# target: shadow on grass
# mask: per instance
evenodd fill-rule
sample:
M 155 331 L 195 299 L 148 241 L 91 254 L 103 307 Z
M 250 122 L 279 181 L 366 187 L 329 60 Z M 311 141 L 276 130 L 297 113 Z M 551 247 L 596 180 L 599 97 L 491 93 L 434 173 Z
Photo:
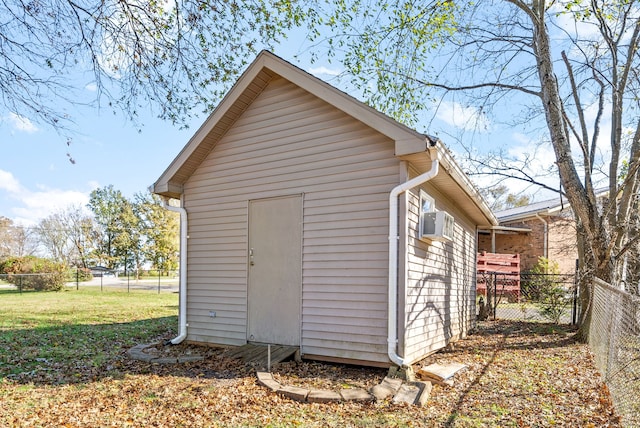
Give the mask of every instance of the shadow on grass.
M 253 375 L 252 368 L 239 361 L 227 359 L 224 355 L 224 348 L 180 344 L 182 352 L 203 355 L 206 359 L 202 362 L 161 365 L 132 360 L 126 352 L 137 344 L 155 342 L 172 338 L 176 335 L 177 316 L 169 316 L 124 323 L 98 324 L 71 324 L 49 327 L 0 331 L 0 382 L 7 381 L 23 384 L 48 385 L 77 384 L 99 381 L 103 379 L 121 379 L 128 374 L 148 374 L 198 378 L 227 379 Z M 482 323 L 475 335 L 500 337 L 499 341 L 488 344 L 485 350 L 493 355 L 473 382 L 459 398 L 457 407 L 463 403 L 467 394 L 479 382 L 491 365 L 497 353 L 503 350 L 528 349 L 542 349 L 567 346 L 574 342 L 572 328 L 550 324 L 507 321 Z M 450 423 L 455 422 L 455 411 L 451 416 Z M 373 368 L 370 373 L 380 376 Z M 442 354 L 455 351 L 443 350 Z M 318 377 L 323 378 L 321 369 Z
M 119 378 L 129 371 L 133 372 L 142 369 L 131 364 L 126 352 L 130 347 L 140 343 L 147 343 L 158 337 L 174 334 L 177 323 L 177 316 L 169 316 L 122 323 L 100 324 L 68 324 L 50 327 L 39 327 L 31 329 L 17 329 L 0 331 L 0 382 L 7 380 L 24 384 L 49 385 L 71 384 L 90 382 L 106 377 Z
M 461 393 L 444 426 L 449 427 L 455 426 L 462 407 L 473 390 L 480 387 L 481 380 L 485 377 L 494 364 L 499 353 L 519 350 L 532 351 L 567 347 L 576 343 L 575 333 L 578 329 L 574 326 L 531 321 L 497 320 L 499 321 L 488 321 L 480 323 L 475 334 L 487 337 L 500 337 L 498 341 L 488 342 L 484 350 L 491 355 L 472 381 Z
M 2 286 L 0 289 L 0 296 L 5 295 L 26 294 L 37 293 L 41 293 L 41 291 L 29 290 L 20 290 L 16 287 L 10 287 Z
M 517 321 L 504 322 L 503 331 L 509 337 L 509 341 L 504 345 L 504 349 L 509 350 L 524 350 L 561 348 L 573 345 L 577 342 L 576 335 L 577 327 L 569 325 L 562 325 L 532 321 L 533 322 Z

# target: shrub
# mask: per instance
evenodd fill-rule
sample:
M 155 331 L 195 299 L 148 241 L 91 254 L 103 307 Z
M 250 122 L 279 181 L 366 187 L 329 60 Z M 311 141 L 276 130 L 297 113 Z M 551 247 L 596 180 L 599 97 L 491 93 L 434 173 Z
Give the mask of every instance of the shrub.
M 537 304 L 539 313 L 545 318 L 554 323 L 559 323 L 561 317 L 570 299 L 567 295 L 567 291 L 562 285 L 562 280 L 559 274 L 559 268 L 557 263 L 543 257 L 539 257 L 538 262 L 534 268 L 529 272 L 528 279 L 525 283 L 521 284 L 522 291 L 529 301 L 533 301 Z
M 556 284 L 544 290 L 541 301 L 538 304 L 539 312 L 543 317 L 556 324 L 558 324 L 563 313 L 569 302 L 566 290 L 558 284 Z
M 545 291 L 555 286 L 558 282 L 559 268 L 557 263 L 544 257 L 539 257 L 536 265 L 531 270 L 521 273 L 521 294 L 524 299 L 529 302 L 538 302 L 542 301 Z
M 90 270 L 91 269 L 85 268 L 72 268 L 67 271 L 67 282 L 75 282 L 76 280 L 80 282 L 84 282 L 89 281 L 93 279 L 93 275 Z
M 24 290 L 47 291 L 58 291 L 63 289 L 66 279 L 66 265 L 46 259 L 33 256 L 27 256 L 25 257 L 15 257 L 6 259 L 0 262 L 0 273 L 7 274 L 7 281 Z

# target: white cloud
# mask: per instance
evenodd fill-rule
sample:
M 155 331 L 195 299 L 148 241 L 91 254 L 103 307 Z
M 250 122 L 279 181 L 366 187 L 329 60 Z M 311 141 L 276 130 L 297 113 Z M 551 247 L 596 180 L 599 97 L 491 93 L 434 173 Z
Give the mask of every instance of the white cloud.
M 491 123 L 485 114 L 483 114 L 477 107 L 467 107 L 455 102 L 448 102 L 444 101 L 433 107 L 437 108 L 437 118 L 454 127 L 465 130 L 489 131 L 491 127 Z
M 38 128 L 27 118 L 11 112 L 6 118 L 6 119 L 12 127 L 15 130 L 30 133 L 34 133 L 38 131 Z
M 85 86 L 85 89 L 91 92 L 96 92 L 97 90 L 97 84 L 95 83 L 90 83 Z
M 341 74 L 342 71 L 338 69 L 331 69 L 327 67 L 323 66 L 318 66 L 320 67 L 313 67 L 308 69 L 308 72 L 316 76 L 321 75 L 337 76 Z
M 21 187 L 18 181 L 11 172 L 0 170 L 0 190 L 4 190 L 11 194 L 16 194 L 21 191 Z
M 33 190 L 29 189 L 24 186 L 15 178 L 11 172 L 0 170 L 0 193 L 6 192 L 9 200 L 15 201 L 9 209 L 7 216 L 18 223 L 26 225 L 36 224 L 42 219 L 55 212 L 66 208 L 73 205 L 86 205 L 89 200 L 89 192 L 85 192 L 77 190 L 69 190 L 55 189 L 40 185 L 37 189 Z

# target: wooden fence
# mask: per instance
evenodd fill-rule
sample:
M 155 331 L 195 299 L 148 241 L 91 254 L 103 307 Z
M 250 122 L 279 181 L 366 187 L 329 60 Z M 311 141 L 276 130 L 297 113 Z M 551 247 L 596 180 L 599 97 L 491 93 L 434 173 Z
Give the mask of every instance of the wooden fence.
M 516 301 L 520 301 L 520 258 L 519 254 L 504 254 L 483 252 L 478 254 L 477 261 L 477 294 L 487 295 L 487 283 L 489 278 L 495 278 L 496 284 L 492 284 L 495 286 L 496 294 L 512 296 Z

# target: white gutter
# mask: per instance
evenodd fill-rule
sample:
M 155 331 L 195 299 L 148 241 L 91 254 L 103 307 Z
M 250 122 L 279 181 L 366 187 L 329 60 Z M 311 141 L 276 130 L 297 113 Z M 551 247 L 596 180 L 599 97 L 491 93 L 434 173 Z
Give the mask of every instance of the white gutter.
M 401 367 L 405 365 L 405 360 L 397 354 L 397 327 L 398 319 L 397 306 L 398 276 L 398 242 L 399 238 L 398 225 L 399 211 L 398 196 L 403 193 L 412 188 L 422 184 L 430 180 L 438 174 L 439 166 L 439 159 L 437 158 L 432 160 L 431 169 L 425 173 L 418 176 L 397 186 L 390 192 L 389 199 L 389 251 L 388 319 L 388 355 L 390 360 L 395 364 Z
M 187 238 L 188 240 L 187 231 L 187 214 L 186 209 L 182 207 L 182 199 L 180 208 L 169 205 L 169 198 L 164 198 L 164 206 L 167 210 L 180 213 L 180 261 L 179 266 L 180 270 L 179 285 L 179 325 L 178 336 L 170 340 L 170 343 L 175 345 L 181 343 L 187 336 L 187 293 Z

